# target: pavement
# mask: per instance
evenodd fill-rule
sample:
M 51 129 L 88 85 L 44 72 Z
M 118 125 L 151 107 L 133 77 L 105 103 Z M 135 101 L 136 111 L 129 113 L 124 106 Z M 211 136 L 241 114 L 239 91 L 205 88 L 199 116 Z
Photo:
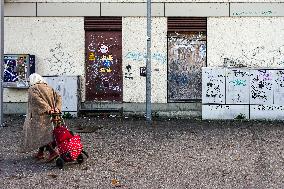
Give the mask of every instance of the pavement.
M 199 119 L 181 119 L 153 118 L 153 125 L 148 125 L 144 118 L 122 117 L 113 116 L 109 117 L 79 117 L 66 120 L 66 123 L 70 129 L 76 131 L 80 134 L 84 146 L 90 157 L 81 164 L 74 162 L 66 163 L 62 169 L 58 169 L 53 162 L 38 161 L 32 158 L 32 153 L 21 153 L 19 149 L 21 142 L 21 132 L 25 117 L 14 115 L 5 117 L 6 127 L 0 128 L 0 188 L 24 189 L 39 188 L 67 189 L 74 188 L 89 188 L 106 189 L 117 188 L 140 189 L 185 189 L 222 188 L 226 189 L 235 188 L 270 189 L 284 188 L 284 155 L 283 151 L 284 143 L 284 129 L 282 121 L 248 121 L 244 120 L 222 121 L 207 121 Z

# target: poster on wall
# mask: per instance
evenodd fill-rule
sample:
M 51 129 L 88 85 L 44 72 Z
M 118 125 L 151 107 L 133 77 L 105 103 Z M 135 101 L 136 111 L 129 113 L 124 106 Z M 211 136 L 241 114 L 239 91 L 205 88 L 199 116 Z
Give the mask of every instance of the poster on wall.
M 29 75 L 35 72 L 35 57 L 34 55 L 24 54 L 5 54 L 4 57 L 4 81 L 3 86 L 5 87 L 26 88 L 28 87 L 28 79 Z

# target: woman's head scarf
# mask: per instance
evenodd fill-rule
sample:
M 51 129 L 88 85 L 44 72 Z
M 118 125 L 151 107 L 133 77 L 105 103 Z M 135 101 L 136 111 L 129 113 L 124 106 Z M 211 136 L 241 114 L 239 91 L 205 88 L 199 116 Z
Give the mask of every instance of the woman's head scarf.
M 38 75 L 40 74 L 34 73 L 29 76 L 30 86 L 34 85 L 35 84 L 42 83 L 46 83 L 46 81 L 41 77 L 43 76 Z

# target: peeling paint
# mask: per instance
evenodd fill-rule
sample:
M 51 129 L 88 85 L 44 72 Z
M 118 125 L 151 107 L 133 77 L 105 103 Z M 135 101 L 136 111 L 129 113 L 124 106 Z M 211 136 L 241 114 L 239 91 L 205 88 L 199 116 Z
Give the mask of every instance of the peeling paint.
M 202 76 L 202 72 L 201 68 L 206 66 L 206 34 L 201 32 L 190 32 L 178 34 L 176 33 L 170 34 L 168 41 L 168 54 L 169 58 L 168 69 L 168 95 L 169 101 L 184 100 L 201 99 L 202 95 Z

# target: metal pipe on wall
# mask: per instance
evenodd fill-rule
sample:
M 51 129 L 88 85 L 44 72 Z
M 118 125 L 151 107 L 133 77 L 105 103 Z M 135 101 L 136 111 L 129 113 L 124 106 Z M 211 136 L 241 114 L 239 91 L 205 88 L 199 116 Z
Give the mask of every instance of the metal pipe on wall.
M 4 126 L 3 109 L 3 91 L 4 73 L 4 67 L 3 63 L 4 59 L 4 0 L 1 0 L 0 7 L 0 12 L 1 16 L 0 17 L 0 60 L 1 58 L 0 65 L 1 69 L 0 70 L 1 74 L 0 85 L 0 126 Z
M 151 111 L 152 113 L 151 106 L 151 0 L 147 0 L 147 53 L 146 72 L 146 119 L 149 124 L 151 124 L 152 120 Z

